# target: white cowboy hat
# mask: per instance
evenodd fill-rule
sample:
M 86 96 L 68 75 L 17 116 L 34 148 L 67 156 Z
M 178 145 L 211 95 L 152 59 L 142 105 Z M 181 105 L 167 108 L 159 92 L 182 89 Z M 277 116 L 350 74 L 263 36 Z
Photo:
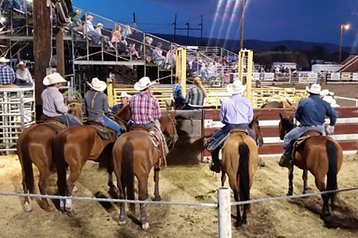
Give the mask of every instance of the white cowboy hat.
M 243 94 L 246 89 L 246 85 L 242 85 L 241 81 L 240 80 L 236 80 L 231 84 L 227 85 L 227 91 L 231 94 L 233 95 L 238 94 Z
M 87 83 L 90 87 L 96 91 L 104 91 L 107 87 L 106 83 L 105 82 L 100 80 L 97 78 L 93 78 L 90 84 L 88 81 Z
M 312 84 L 310 88 L 308 86 L 306 87 L 306 91 L 312 94 L 318 94 L 318 96 L 321 92 L 321 86 L 318 84 Z
M 18 66 L 23 65 L 24 65 L 26 64 L 22 61 L 21 60 L 18 64 Z
M 155 84 L 155 82 L 151 82 L 149 77 L 145 77 L 141 78 L 138 82 L 134 84 L 134 89 L 138 90 L 136 91 L 141 91 L 149 87 L 154 84 Z
M 97 27 L 102 27 L 105 26 L 101 23 L 97 23 Z
M 0 63 L 7 63 L 11 60 L 4 58 L 6 57 L 0 57 Z
M 329 91 L 328 89 L 325 89 L 321 91 L 320 94 L 320 95 L 324 97 L 325 96 L 334 96 L 334 92 Z
M 132 96 L 126 93 L 127 92 L 122 92 L 119 97 L 122 98 L 128 98 L 128 99 Z
M 46 86 L 52 85 L 58 83 L 62 83 L 67 82 L 59 73 L 55 72 L 55 73 L 50 74 L 46 76 L 45 77 L 43 80 L 43 84 Z

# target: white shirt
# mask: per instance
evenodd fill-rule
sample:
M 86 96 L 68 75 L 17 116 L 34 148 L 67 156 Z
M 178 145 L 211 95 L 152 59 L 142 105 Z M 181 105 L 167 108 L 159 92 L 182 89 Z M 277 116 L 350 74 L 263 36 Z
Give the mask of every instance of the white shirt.
M 27 82 L 25 83 L 29 83 L 33 84 L 32 76 L 31 75 L 30 71 L 26 68 L 23 69 L 25 70 L 21 70 L 19 67 L 16 71 L 16 77 L 21 80 Z

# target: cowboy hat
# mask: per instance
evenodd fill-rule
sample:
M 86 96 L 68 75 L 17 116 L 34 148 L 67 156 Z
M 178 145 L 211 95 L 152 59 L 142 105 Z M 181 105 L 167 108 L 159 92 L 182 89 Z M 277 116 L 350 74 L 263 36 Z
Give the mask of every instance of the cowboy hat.
M 87 83 L 90 87 L 96 91 L 104 91 L 107 87 L 106 83 L 105 82 L 100 80 L 97 78 L 93 78 L 90 84 L 88 81 Z
M 22 61 L 21 60 L 18 64 L 18 66 L 23 65 L 24 65 L 26 64 Z
M 320 95 L 324 97 L 325 96 L 334 96 L 334 92 L 329 91 L 328 89 L 325 89 L 321 91 L 320 94 Z
M 142 77 L 138 82 L 134 84 L 134 89 L 138 90 L 136 91 L 141 91 L 149 87 L 154 84 L 155 84 L 155 82 L 151 82 L 149 77 Z
M 132 96 L 126 93 L 127 92 L 122 92 L 119 97 L 120 98 L 128 98 L 128 99 Z
M 0 57 L 0 63 L 7 63 L 11 60 L 4 58 L 6 57 Z
M 312 84 L 311 87 L 306 86 L 308 87 L 306 87 L 306 91 L 312 94 L 318 94 L 318 96 L 321 92 L 321 86 L 318 84 Z
M 67 82 L 59 73 L 55 72 L 55 73 L 50 74 L 46 76 L 45 77 L 43 80 L 43 84 L 46 86 L 52 85 L 58 83 L 62 83 Z
M 236 80 L 231 84 L 227 85 L 227 91 L 231 94 L 233 95 L 238 94 L 243 94 L 246 89 L 246 85 L 242 85 L 241 81 L 240 80 Z
M 105 26 L 101 23 L 97 23 L 97 27 L 102 27 Z

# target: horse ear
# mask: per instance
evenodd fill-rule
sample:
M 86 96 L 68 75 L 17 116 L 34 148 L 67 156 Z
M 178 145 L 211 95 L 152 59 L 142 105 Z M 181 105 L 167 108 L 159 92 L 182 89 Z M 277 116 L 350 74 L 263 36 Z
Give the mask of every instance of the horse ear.
M 286 102 L 291 106 L 294 104 L 288 99 L 286 99 Z
M 254 121 L 258 121 L 259 116 L 257 115 L 254 116 Z

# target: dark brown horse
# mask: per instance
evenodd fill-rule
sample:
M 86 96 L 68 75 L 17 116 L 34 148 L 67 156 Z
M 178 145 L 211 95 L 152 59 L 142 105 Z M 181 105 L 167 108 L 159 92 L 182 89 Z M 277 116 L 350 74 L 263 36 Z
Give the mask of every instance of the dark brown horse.
M 234 194 L 234 198 L 236 202 L 241 201 L 246 201 L 250 200 L 250 189 L 252 185 L 254 176 L 259 163 L 258 148 L 254 140 L 244 131 L 239 129 L 240 130 L 232 130 L 229 135 L 222 148 L 222 159 L 220 162 L 222 170 L 222 175 L 221 179 L 223 187 L 226 180 L 226 173 L 229 179 L 229 184 Z M 247 204 L 243 206 L 243 213 L 241 217 L 240 206 L 236 206 L 237 211 L 236 224 L 236 228 L 247 223 L 246 214 L 250 206 Z M 256 116 L 251 124 L 251 127 L 258 141 L 262 141 L 262 136 L 257 118 Z
M 154 191 L 154 201 L 160 201 L 161 199 L 159 192 L 159 173 L 161 162 L 164 159 L 162 153 L 158 148 L 154 146 L 148 131 L 144 130 L 133 130 L 120 137 L 116 142 L 113 148 L 113 157 L 114 169 L 117 179 L 117 184 L 119 191 L 119 198 L 134 200 L 134 175 L 137 179 L 138 183 L 138 194 L 139 200 L 143 201 L 148 198 L 148 177 L 153 165 L 154 167 L 154 180 L 155 184 Z M 165 136 L 168 147 L 173 147 L 178 137 L 176 129 L 176 122 L 175 117 L 169 113 L 160 118 L 161 130 Z M 148 229 L 149 225 L 145 208 L 145 204 L 140 204 L 140 217 L 141 227 L 144 229 Z M 125 224 L 126 218 L 125 203 L 121 203 L 120 207 L 119 224 Z M 130 210 L 134 215 L 135 211 L 135 204 L 130 204 Z
M 47 192 L 48 179 L 50 175 L 50 169 L 53 160 L 52 155 L 52 145 L 54 136 L 61 130 L 66 127 L 65 125 L 61 126 L 60 122 L 48 122 L 34 125 L 26 129 L 20 135 L 17 141 L 17 152 L 22 170 L 22 184 L 24 192 L 25 193 L 35 194 L 34 177 L 32 165 L 33 164 L 39 169 L 39 180 L 38 185 L 40 193 L 44 196 Z M 82 121 L 82 114 L 81 105 L 77 103 L 71 103 L 68 105 L 69 109 L 69 113 L 75 116 Z M 39 204 L 42 208 L 48 211 L 52 210 L 46 198 L 42 198 Z M 28 212 L 32 210 L 32 208 L 28 197 L 25 197 L 23 205 L 24 210 Z
M 110 188 L 110 193 L 118 194 L 118 190 L 113 183 L 112 172 L 113 174 L 113 165 L 111 157 L 111 153 L 115 138 L 114 132 L 107 136 L 107 138 L 101 138 L 94 125 L 85 125 L 81 126 L 72 126 L 67 128 L 57 135 L 55 136 L 53 145 L 54 158 L 56 165 L 58 177 L 58 181 L 57 183 L 60 196 L 71 196 L 75 183 L 79 177 L 83 167 L 87 160 L 100 161 L 104 163 L 107 167 L 108 175 L 108 185 Z M 123 128 L 126 128 L 126 124 L 130 118 L 130 110 L 129 106 L 124 106 L 114 117 L 115 121 Z M 61 199 L 60 204 L 60 209 L 67 212 L 70 216 L 72 208 L 70 200 L 66 200 L 66 206 Z M 66 183 L 66 167 L 70 168 L 69 178 Z
M 304 171 L 302 178 L 304 181 L 304 193 L 307 189 L 307 170 L 315 177 L 315 184 L 320 191 L 334 190 L 338 188 L 337 175 L 341 167 L 343 160 L 343 151 L 340 145 L 331 138 L 327 136 L 321 136 L 318 132 L 306 132 L 303 136 L 308 136 L 294 151 L 292 155 L 293 160 L 292 165 L 289 169 L 289 186 L 288 195 L 293 195 L 293 174 L 294 166 L 296 166 Z M 280 138 L 283 139 L 286 133 L 293 129 L 294 125 L 292 117 L 288 118 L 284 117 L 280 113 L 280 121 L 279 126 L 280 134 Z M 321 217 L 325 218 L 330 216 L 329 199 L 331 202 L 331 208 L 334 204 L 335 193 L 322 194 L 323 204 Z M 325 180 L 327 175 L 327 187 Z
M 278 101 L 274 101 L 268 102 L 262 105 L 261 108 L 282 108 L 291 109 L 295 109 L 297 108 L 297 104 L 296 103 L 292 103 L 290 100 L 286 99 L 287 100 Z

